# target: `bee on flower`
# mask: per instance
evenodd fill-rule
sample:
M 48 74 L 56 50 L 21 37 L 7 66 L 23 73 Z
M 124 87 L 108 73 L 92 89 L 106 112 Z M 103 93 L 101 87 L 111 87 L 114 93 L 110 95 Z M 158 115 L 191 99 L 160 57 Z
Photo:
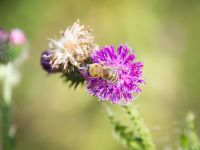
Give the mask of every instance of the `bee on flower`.
M 141 91 L 140 84 L 144 84 L 142 69 L 143 69 L 143 63 L 135 61 L 135 55 L 130 47 L 125 44 L 121 44 L 118 49 L 116 53 L 113 46 L 107 46 L 103 47 L 95 52 L 91 56 L 92 64 L 88 64 L 86 68 L 83 68 L 81 72 L 84 77 L 86 81 L 88 93 L 97 97 L 101 100 L 110 100 L 114 103 L 124 103 L 131 102 L 135 98 L 134 94 L 138 95 Z
M 141 92 L 140 85 L 144 83 L 142 70 L 143 68 L 143 63 L 135 61 L 135 55 L 130 47 L 126 44 L 120 45 L 116 53 L 113 46 L 105 46 L 101 48 L 98 48 L 97 44 L 94 43 L 94 38 L 91 34 L 91 29 L 87 28 L 83 25 L 80 25 L 78 20 L 64 32 L 61 32 L 61 38 L 57 39 L 58 40 L 52 39 L 49 40 L 49 49 L 45 51 L 41 54 L 41 64 L 44 70 L 45 70 L 49 73 L 56 73 L 61 72 L 66 81 L 71 81 L 71 86 L 75 84 L 75 88 L 80 84 L 86 82 L 87 89 L 90 95 L 98 97 L 101 100 L 110 100 L 114 103 L 126 103 L 131 101 Z

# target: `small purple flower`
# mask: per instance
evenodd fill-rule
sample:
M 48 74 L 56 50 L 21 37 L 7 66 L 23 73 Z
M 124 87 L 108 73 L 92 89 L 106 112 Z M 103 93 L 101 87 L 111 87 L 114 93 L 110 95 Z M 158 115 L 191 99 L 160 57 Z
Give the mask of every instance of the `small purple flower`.
M 5 30 L 1 29 L 0 30 L 0 41 L 1 43 L 4 42 L 8 39 L 8 35 L 9 35 Z
M 143 64 L 142 62 L 136 62 L 135 59 L 135 55 L 132 50 L 132 49 L 127 46 L 129 45 L 120 45 L 117 52 L 115 54 L 114 47 L 112 46 L 106 46 L 95 52 L 91 55 L 91 58 L 94 64 L 95 63 L 103 64 L 106 66 L 104 67 L 109 67 L 115 70 L 118 76 L 118 81 L 114 83 L 104 79 L 90 76 L 88 73 L 83 71 L 83 76 L 85 77 L 87 84 L 87 88 L 89 92 L 92 96 L 97 96 L 99 99 L 104 100 L 110 100 L 114 103 L 126 103 L 131 101 L 135 98 L 133 95 L 133 93 L 139 94 L 141 91 L 140 87 L 139 89 L 139 84 L 144 84 L 144 80 L 142 80 L 143 74 L 142 72 Z
M 53 50 L 48 50 L 44 51 L 41 55 L 41 62 L 40 60 L 41 65 L 45 71 L 47 71 L 49 73 L 54 73 L 62 71 L 59 69 L 61 68 L 58 68 L 52 67 L 51 60 L 52 56 L 54 52 Z
M 6 32 L 2 29 L 0 29 L 0 40 L 1 40 L 5 33 Z
M 12 44 L 17 45 L 22 45 L 26 43 L 26 39 L 25 35 L 23 31 L 19 29 L 15 29 L 11 30 L 9 38 L 9 42 Z

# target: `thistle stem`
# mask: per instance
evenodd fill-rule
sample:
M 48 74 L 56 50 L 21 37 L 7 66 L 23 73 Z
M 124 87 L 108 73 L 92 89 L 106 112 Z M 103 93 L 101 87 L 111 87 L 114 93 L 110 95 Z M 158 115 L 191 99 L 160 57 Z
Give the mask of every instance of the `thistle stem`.
M 126 112 L 129 116 L 132 122 L 134 127 L 134 131 L 141 137 L 143 146 L 144 146 L 144 150 L 155 150 L 155 146 L 152 140 L 152 138 L 147 127 L 145 125 L 143 121 L 143 120 L 139 114 L 138 110 L 133 106 L 130 108 L 127 106 L 122 106 L 125 110 Z
M 2 142 L 3 150 L 13 150 L 13 145 L 12 143 L 13 139 L 10 135 L 9 133 L 10 129 L 10 122 L 9 118 L 11 106 L 11 101 L 12 87 L 8 79 L 7 78 L 6 76 L 5 79 L 3 83 L 3 99 L 4 99 L 2 103 L 1 111 L 2 125 Z

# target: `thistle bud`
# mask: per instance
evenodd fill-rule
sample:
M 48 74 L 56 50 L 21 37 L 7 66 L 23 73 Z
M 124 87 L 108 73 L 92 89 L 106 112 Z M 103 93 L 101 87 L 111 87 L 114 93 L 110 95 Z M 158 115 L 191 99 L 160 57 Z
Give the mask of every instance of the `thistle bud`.
M 27 49 L 27 42 L 24 32 L 19 29 L 14 29 L 9 32 L 7 32 L 2 29 L 0 29 L 0 63 L 7 64 L 8 62 L 12 62 L 16 60 L 22 56 L 23 54 Z
M 49 73 L 53 73 L 60 72 L 61 68 L 60 70 L 60 67 L 56 68 L 52 66 L 51 62 L 51 58 L 52 58 L 54 52 L 51 50 L 47 50 L 45 51 L 41 54 L 41 58 L 40 62 L 43 69 Z

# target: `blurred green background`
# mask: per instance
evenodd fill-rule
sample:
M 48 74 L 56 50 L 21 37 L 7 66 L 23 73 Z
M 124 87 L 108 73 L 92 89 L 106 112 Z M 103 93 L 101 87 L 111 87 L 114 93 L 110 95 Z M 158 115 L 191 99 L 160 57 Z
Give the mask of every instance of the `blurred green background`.
M 139 60 L 144 61 L 145 65 L 144 71 L 147 84 L 143 87 L 143 91 L 139 99 L 133 102 L 138 108 L 146 123 L 150 130 L 157 145 L 158 149 L 168 149 L 170 145 L 176 150 L 182 120 L 188 111 L 193 111 L 197 117 L 196 125 L 200 127 L 200 102 L 199 86 L 200 84 L 200 54 L 199 50 L 200 38 L 200 0 L 194 0 L 115 0 L 25 0 L 0 0 L 0 27 L 4 28 L 8 30 L 17 27 L 24 30 L 30 42 L 30 53 L 29 58 L 21 68 L 22 74 L 21 84 L 16 87 L 13 94 L 14 104 L 12 111 L 12 120 L 16 123 L 18 128 L 17 135 L 17 150 L 123 150 L 124 148 L 113 137 L 112 128 L 102 105 L 102 103 L 93 99 L 88 95 L 83 87 L 76 89 L 69 89 L 67 84 L 62 81 L 59 75 L 48 76 L 40 67 L 40 53 L 49 47 L 47 37 L 53 38 L 79 18 L 81 23 L 91 26 L 97 42 L 100 46 L 112 44 L 116 47 L 121 43 L 127 42 L 135 51 Z M 119 105 L 109 104 L 115 111 L 119 111 Z

